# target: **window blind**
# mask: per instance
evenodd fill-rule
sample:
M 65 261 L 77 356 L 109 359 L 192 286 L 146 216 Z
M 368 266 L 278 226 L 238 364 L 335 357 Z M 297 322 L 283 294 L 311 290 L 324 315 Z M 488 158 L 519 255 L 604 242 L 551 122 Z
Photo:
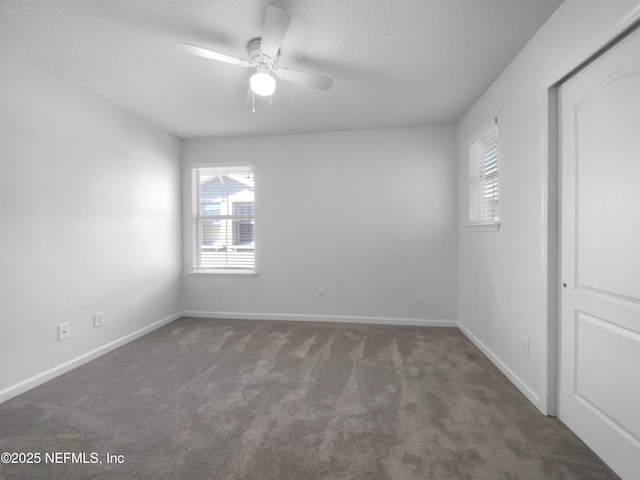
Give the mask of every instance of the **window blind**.
M 495 121 L 483 129 L 471 143 L 469 148 L 470 152 L 470 223 L 490 223 L 499 221 L 499 193 L 498 160 L 497 124 Z
M 254 189 L 255 185 L 253 168 L 249 166 L 234 166 L 232 167 L 205 167 L 192 169 L 192 234 L 193 270 L 203 272 L 226 272 L 234 270 L 250 270 L 255 268 L 255 243 L 254 212 L 255 206 Z

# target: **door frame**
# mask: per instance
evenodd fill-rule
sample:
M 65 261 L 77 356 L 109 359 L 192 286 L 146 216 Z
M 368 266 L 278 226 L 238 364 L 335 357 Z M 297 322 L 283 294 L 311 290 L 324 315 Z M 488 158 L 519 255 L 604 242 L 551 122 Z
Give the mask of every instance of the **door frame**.
M 543 140 L 543 148 L 547 153 L 547 160 L 544 165 L 543 204 L 543 228 L 542 237 L 547 263 L 547 326 L 546 390 L 541 397 L 543 412 L 551 416 L 557 416 L 559 369 L 560 329 L 561 307 L 560 302 L 561 280 L 560 276 L 561 254 L 560 228 L 562 217 L 560 198 L 561 191 L 559 130 L 558 113 L 558 89 L 563 82 L 582 69 L 640 25 L 640 3 L 615 23 L 613 27 L 602 32 L 557 68 L 543 83 L 541 93 L 541 105 L 545 105 L 542 114 L 547 127 Z

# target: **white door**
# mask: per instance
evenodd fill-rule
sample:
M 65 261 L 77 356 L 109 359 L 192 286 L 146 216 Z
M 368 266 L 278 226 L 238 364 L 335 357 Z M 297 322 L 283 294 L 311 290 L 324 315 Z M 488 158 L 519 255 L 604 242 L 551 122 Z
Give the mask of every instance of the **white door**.
M 561 186 L 561 276 L 560 364 L 558 403 L 558 416 L 623 479 L 640 479 L 640 29 L 637 29 L 564 83 L 559 90 Z

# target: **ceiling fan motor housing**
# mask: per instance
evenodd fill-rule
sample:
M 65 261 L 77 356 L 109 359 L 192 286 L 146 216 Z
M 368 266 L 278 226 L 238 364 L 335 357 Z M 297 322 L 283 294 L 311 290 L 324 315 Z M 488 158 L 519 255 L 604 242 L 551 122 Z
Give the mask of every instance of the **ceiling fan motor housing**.
M 270 72 L 274 70 L 279 56 L 279 50 L 277 56 L 271 57 L 266 55 L 260 50 L 262 38 L 258 37 L 249 41 L 247 45 L 247 50 L 250 62 L 258 71 L 265 72 Z

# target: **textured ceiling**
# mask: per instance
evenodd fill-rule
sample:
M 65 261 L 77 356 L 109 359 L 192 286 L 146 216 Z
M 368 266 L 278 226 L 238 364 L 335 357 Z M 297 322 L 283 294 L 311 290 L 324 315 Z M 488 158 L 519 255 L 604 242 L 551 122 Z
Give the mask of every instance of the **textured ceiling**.
M 206 136 L 301 133 L 458 122 L 563 0 L 118 0 L 0 0 L 0 50 L 96 94 L 182 138 Z M 272 105 L 258 105 L 255 114 L 245 100 L 251 70 L 184 54 L 176 43 L 187 42 L 245 59 L 247 41 L 261 34 L 266 5 L 277 5 L 292 15 L 291 25 L 282 45 L 279 66 L 320 74 L 334 78 L 334 88 L 325 92 L 279 80 Z

